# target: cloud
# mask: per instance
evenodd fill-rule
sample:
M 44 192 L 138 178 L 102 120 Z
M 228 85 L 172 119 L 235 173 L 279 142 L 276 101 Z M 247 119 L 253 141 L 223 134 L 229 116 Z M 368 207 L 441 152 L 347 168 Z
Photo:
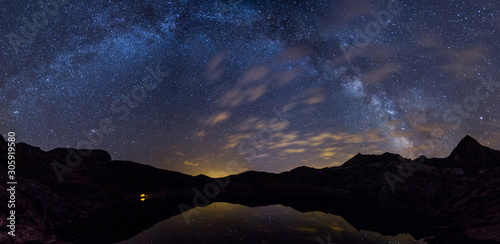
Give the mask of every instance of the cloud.
M 251 137 L 252 137 L 252 134 L 248 133 L 237 133 L 239 134 L 230 135 L 225 138 L 225 139 L 227 142 L 224 148 L 225 149 L 229 149 L 234 148 L 242 141 Z
M 298 99 L 300 99 L 303 104 L 308 105 L 315 104 L 319 103 L 323 101 L 325 97 L 324 90 L 321 88 L 310 88 L 299 94 Z
M 244 98 L 243 96 L 243 92 L 241 88 L 234 88 L 226 92 L 220 97 L 219 102 L 221 106 L 225 106 L 234 107 L 239 106 L 241 102 L 242 102 Z
M 360 143 L 365 142 L 365 141 L 361 135 L 355 134 L 349 134 L 344 136 L 344 140 L 342 140 L 346 143 Z
M 201 138 L 205 136 L 207 135 L 205 134 L 207 134 L 205 130 L 201 130 L 203 131 L 199 131 L 195 133 L 195 135 L 196 137 Z
M 341 132 L 336 134 L 328 132 L 323 132 L 317 135 L 310 135 L 308 139 L 310 146 L 318 146 L 323 145 L 329 141 L 333 141 L 336 144 L 350 144 L 371 143 L 387 141 L 381 137 L 377 131 L 369 131 L 359 134 L 352 134 Z
M 396 64 L 387 64 L 387 65 L 374 69 L 370 71 L 362 76 L 361 77 L 361 81 L 365 83 L 371 84 L 380 82 L 384 80 L 388 77 L 393 73 L 397 72 L 402 69 Z
M 285 63 L 290 62 L 291 62 L 305 58 L 309 53 L 309 48 L 301 46 L 297 46 L 290 48 L 282 52 L 274 59 L 272 63 L 274 66 L 278 66 Z
M 389 126 L 395 126 L 400 124 L 404 122 L 401 120 L 390 120 L 385 123 Z
M 391 136 L 395 138 L 400 137 L 409 137 L 413 135 L 411 132 L 407 132 L 399 130 L 391 130 L 390 133 Z
M 188 166 L 191 166 L 196 167 L 200 164 L 199 163 L 195 163 L 188 161 L 184 161 L 183 163 Z
M 256 128 L 261 126 L 261 120 L 257 117 L 250 117 L 246 119 L 237 126 L 239 131 L 251 130 L 256 129 Z
M 266 158 L 270 156 L 269 154 L 262 154 L 255 156 L 255 158 Z
M 443 129 L 444 125 L 436 124 L 420 124 L 414 126 L 414 129 L 421 132 L 428 132 L 432 134 L 430 135 L 436 136 L 440 136 L 445 134 L 445 130 Z
M 244 89 L 242 89 L 237 87 L 230 90 L 223 94 L 218 101 L 221 106 L 238 107 L 245 99 L 249 103 L 256 101 L 260 97 L 267 91 L 267 85 L 259 85 Z
M 290 146 L 294 145 L 303 146 L 310 144 L 310 142 L 303 140 L 297 140 L 298 136 L 299 138 L 299 133 L 297 132 L 292 132 L 287 134 L 283 133 L 276 133 L 273 138 L 277 138 L 278 142 L 274 142 L 275 139 L 267 144 L 269 145 L 269 149 L 281 148 Z
M 479 141 L 478 142 L 489 147 L 498 147 L 500 144 L 500 131 L 492 131 L 494 132 L 489 132 L 489 133 L 484 135 L 484 138 L 483 136 L 477 137 L 475 138 Z
M 261 119 L 257 117 L 249 117 L 242 122 L 237 126 L 238 130 L 242 131 L 255 130 L 261 130 L 265 128 L 269 128 L 273 131 L 280 131 L 287 127 L 290 123 L 287 121 L 280 121 L 277 119 L 272 119 L 268 120 L 264 119 Z
M 479 65 L 483 62 L 485 62 L 485 60 L 491 52 L 489 49 L 484 46 L 477 46 L 458 50 L 456 49 L 445 52 L 445 54 L 450 60 L 449 62 L 441 66 L 441 69 L 447 72 L 454 74 L 459 77 L 466 77 L 471 78 L 477 76 L 477 73 L 485 70 L 488 65 L 485 65 L 485 68 L 481 69 Z
M 304 152 L 307 150 L 304 148 L 301 148 L 297 149 L 286 149 L 281 152 L 283 152 L 288 154 L 291 153 L 299 153 Z
M 314 96 L 309 98 L 304 101 L 304 104 L 308 105 L 315 104 L 322 102 L 324 99 L 324 97 L 322 96 Z
M 334 156 L 335 154 L 335 152 L 327 151 L 322 153 L 321 153 L 319 157 L 326 159 L 330 159 L 329 158 Z
M 344 0 L 346 1 L 338 2 L 330 6 L 328 12 L 327 17 L 323 19 L 320 27 L 322 32 L 326 34 L 332 34 L 339 30 L 343 25 L 355 19 L 359 19 L 363 16 L 368 16 L 376 7 L 367 0 L 357 0 L 356 4 L 352 4 L 352 1 Z
M 441 46 L 441 41 L 437 35 L 436 34 L 422 33 L 417 36 L 417 39 L 420 45 L 428 47 L 439 47 L 440 44 Z
M 217 54 L 217 55 L 207 62 L 206 68 L 206 72 L 207 76 L 210 81 L 218 80 L 222 75 L 224 73 L 224 69 L 221 64 L 224 59 L 226 55 L 226 52 L 221 52 Z
M 269 69 L 267 67 L 261 66 L 256 66 L 245 73 L 239 82 L 243 86 L 255 81 L 262 79 L 269 73 Z
M 318 151 L 322 151 L 326 152 L 331 151 L 341 151 L 344 149 L 341 147 L 326 147 L 328 148 L 316 149 Z
M 289 103 L 283 106 L 282 109 L 283 112 L 287 112 L 296 107 L 298 103 L 296 102 L 292 102 L 290 103 Z
M 266 92 L 267 88 L 267 86 L 265 85 L 259 85 L 254 87 L 253 87 L 246 90 L 244 95 L 248 98 L 249 102 L 252 102 L 256 100 L 260 97 Z
M 386 142 L 387 140 L 387 138 L 381 135 L 381 129 L 379 128 L 375 129 L 373 129 L 366 132 L 361 135 L 365 138 L 367 138 L 367 141 L 370 142 L 374 143 L 375 142 Z
M 338 141 L 342 140 L 342 136 L 333 134 L 328 132 L 324 132 L 318 135 L 309 137 L 307 141 L 311 141 L 313 146 L 322 145 L 325 140 L 330 139 L 337 141 Z
M 301 73 L 302 69 L 301 67 L 296 67 L 298 68 L 295 68 L 279 72 L 276 72 L 272 77 L 272 79 L 276 81 L 276 86 L 279 87 L 285 86 L 293 80 Z
M 205 122 L 207 124 L 212 126 L 220 122 L 227 120 L 230 116 L 230 115 L 229 111 L 224 111 L 219 113 L 218 113 L 209 117 Z

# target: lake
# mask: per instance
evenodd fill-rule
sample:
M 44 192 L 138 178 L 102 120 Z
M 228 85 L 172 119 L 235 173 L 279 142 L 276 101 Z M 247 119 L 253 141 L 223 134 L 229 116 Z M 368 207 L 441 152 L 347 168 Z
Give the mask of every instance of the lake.
M 399 234 L 395 236 L 385 236 L 377 232 L 358 230 L 350 224 L 342 217 L 317 211 L 304 213 L 282 205 L 273 205 L 258 207 L 249 207 L 241 205 L 222 202 L 216 202 L 204 207 L 197 207 L 158 223 L 149 229 L 145 230 L 128 240 L 120 242 L 118 244 L 169 243 L 183 243 L 187 244 L 216 243 L 311 243 L 321 244 L 346 243 L 427 243 L 421 240 L 417 241 L 409 234 Z

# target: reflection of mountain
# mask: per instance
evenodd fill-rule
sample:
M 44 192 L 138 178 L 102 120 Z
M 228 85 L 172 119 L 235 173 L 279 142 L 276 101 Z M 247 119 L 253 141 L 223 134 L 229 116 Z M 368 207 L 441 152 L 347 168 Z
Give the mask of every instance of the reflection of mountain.
M 386 235 L 409 233 L 418 239 L 423 238 L 430 243 L 461 243 L 487 241 L 500 241 L 500 152 L 482 146 L 467 135 L 449 156 L 443 159 L 429 159 L 422 157 L 417 160 L 405 160 L 398 155 L 387 153 L 380 155 L 357 155 L 340 167 L 317 169 L 302 167 L 279 174 L 248 172 L 232 176 L 228 185 L 214 200 L 253 206 L 283 204 L 303 212 L 318 211 L 340 215 L 358 229 L 376 231 Z M 193 187 L 201 189 L 214 179 L 202 176 L 195 177 L 126 161 L 113 161 L 107 152 L 95 150 L 70 172 L 64 174 L 64 181 L 59 183 L 50 165 L 54 161 L 64 162 L 67 150 L 57 149 L 47 152 L 20 142 L 16 147 L 17 159 L 17 178 L 16 207 L 19 211 L 16 233 L 19 241 L 47 242 L 56 239 L 79 243 L 109 243 L 127 239 L 160 221 L 179 214 L 179 203 L 184 202 L 186 206 L 193 207 Z M 6 157 L 5 141 L 0 136 L 0 161 L 3 168 Z M 1 243 L 12 241 L 6 234 L 7 228 L 2 224 L 0 238 Z M 0 191 L 6 192 L 6 173 L 0 175 Z M 6 219 L 7 205 L 2 203 L 0 214 L 2 219 Z M 7 202 L 7 194 L 0 194 L 0 202 Z M 141 203 L 139 195 L 147 194 L 146 201 Z
M 117 244 L 162 243 L 179 243 L 188 244 L 211 243 L 264 243 L 281 243 L 285 244 L 294 243 L 306 244 L 331 243 L 355 244 L 362 243 L 411 243 L 416 244 L 425 242 L 416 242 L 412 236 L 407 234 L 399 234 L 395 236 L 384 236 L 377 232 L 358 230 L 340 216 L 322 213 L 318 211 L 303 213 L 282 205 L 271 205 L 252 208 L 237 204 L 232 204 L 221 202 L 217 202 L 204 207 L 199 207 L 187 211 L 182 214 L 187 215 L 193 220 L 189 224 L 185 223 L 181 215 L 174 216 L 157 224 L 153 227 L 142 232 L 133 238 Z M 319 243 L 318 238 L 323 241 Z

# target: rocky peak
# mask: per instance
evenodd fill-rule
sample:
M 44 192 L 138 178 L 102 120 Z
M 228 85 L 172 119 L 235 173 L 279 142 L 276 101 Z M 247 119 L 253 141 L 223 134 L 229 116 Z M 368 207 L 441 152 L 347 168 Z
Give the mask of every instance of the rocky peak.
M 345 162 L 341 167 L 358 166 L 376 163 L 385 163 L 400 162 L 401 155 L 397 154 L 393 154 L 387 152 L 381 155 L 364 155 L 360 153 L 359 153 L 352 158 Z
M 470 136 L 467 135 L 459 142 L 457 146 L 446 159 L 449 161 L 451 161 L 454 166 L 457 166 L 467 171 L 476 171 L 482 168 L 488 168 L 493 167 L 497 165 L 500 159 L 500 152 L 484 146 L 482 145 L 476 140 Z
M 466 153 L 482 153 L 484 152 L 484 148 L 478 141 L 471 137 L 472 136 L 467 135 L 460 141 L 456 148 L 452 151 L 451 155 L 460 155 Z

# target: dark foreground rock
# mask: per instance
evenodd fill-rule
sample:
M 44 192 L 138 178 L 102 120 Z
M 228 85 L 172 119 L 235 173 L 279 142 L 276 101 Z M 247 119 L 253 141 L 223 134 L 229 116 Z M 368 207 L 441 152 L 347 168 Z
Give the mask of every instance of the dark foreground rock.
M 59 181 L 51 163 L 56 161 L 64 164 L 69 150 L 60 148 L 45 152 L 38 148 L 20 142 L 16 146 L 16 225 L 15 238 L 6 234 L 9 230 L 4 222 L 10 210 L 6 204 L 0 205 L 0 243 L 110 243 L 126 239 L 164 219 L 179 213 L 178 207 L 174 212 L 163 213 L 156 208 L 150 208 L 151 202 L 140 202 L 140 195 L 159 196 L 163 199 L 170 199 L 170 205 L 192 195 L 190 188 L 205 184 L 207 179 L 187 175 L 127 161 L 113 161 L 107 152 L 100 150 L 90 151 L 81 161 L 80 165 L 63 174 L 63 182 Z M 8 202 L 7 187 L 7 173 L 1 173 L 0 178 L 0 202 L 4 203 Z M 0 153 L 2 172 L 6 172 L 6 142 L 0 138 Z M 158 210 L 154 213 L 147 212 L 147 209 Z

